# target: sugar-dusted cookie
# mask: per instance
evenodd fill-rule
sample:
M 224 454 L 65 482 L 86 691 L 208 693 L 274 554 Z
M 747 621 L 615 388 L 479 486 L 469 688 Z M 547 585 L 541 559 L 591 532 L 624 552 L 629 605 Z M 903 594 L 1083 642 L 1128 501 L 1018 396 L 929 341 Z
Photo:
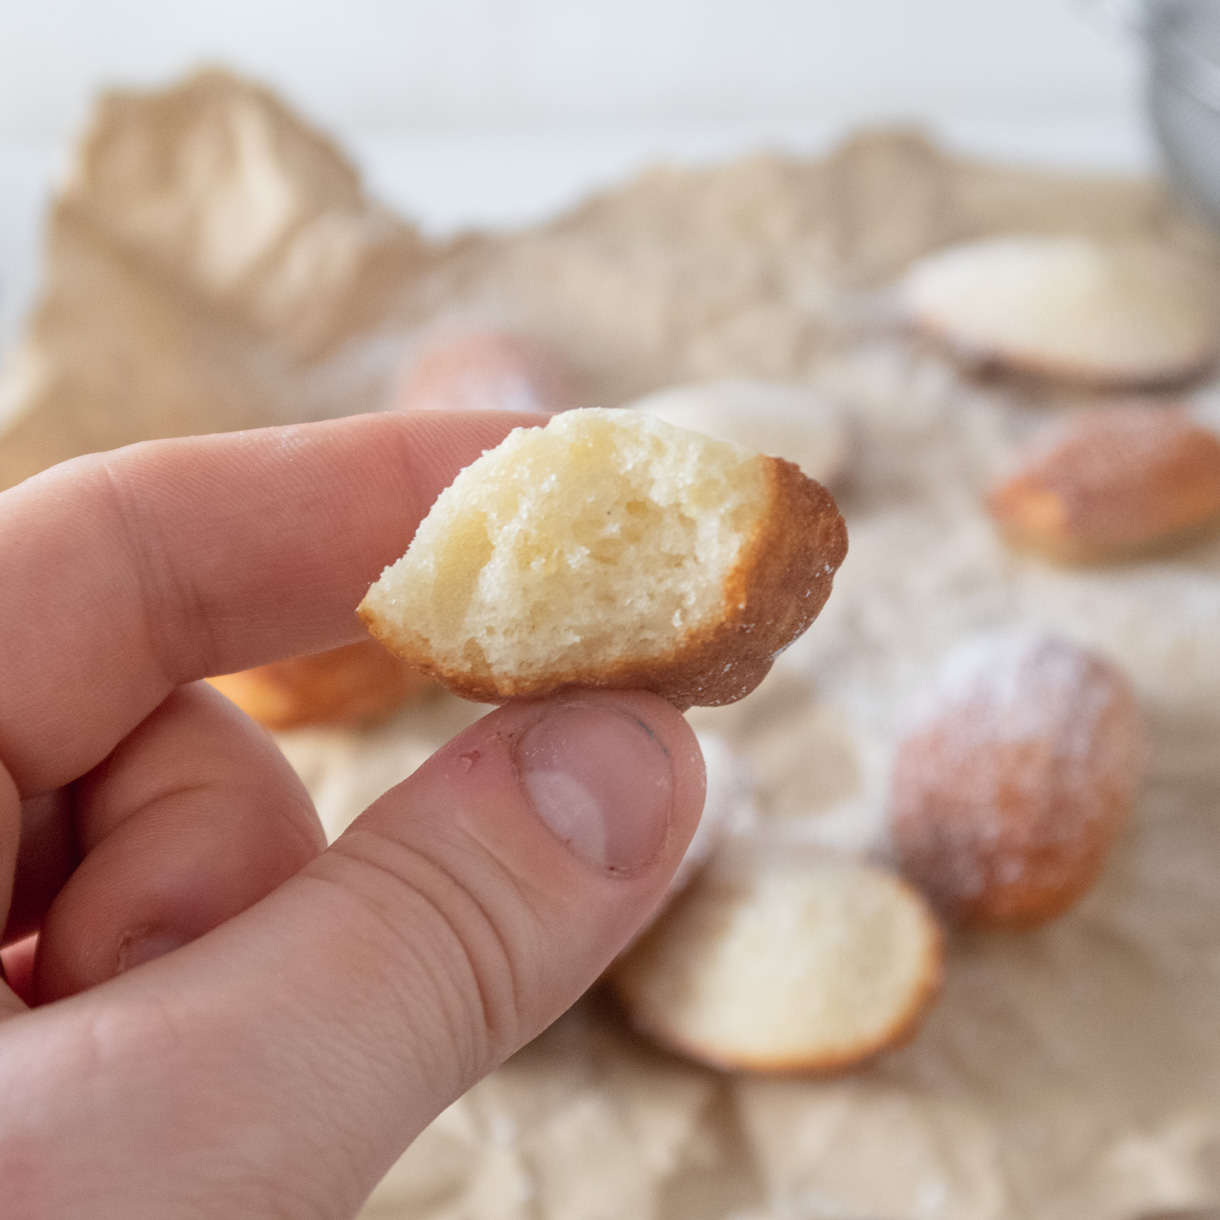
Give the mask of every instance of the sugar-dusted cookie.
M 1112 663 L 1069 641 L 1032 631 L 1014 630 L 977 637 L 949 655 L 897 748 L 892 777 L 892 833 L 894 850 L 903 871 L 949 919 L 962 926 L 1017 929 L 1041 924 L 1065 912 L 1093 886 L 1128 812 L 1141 772 L 1145 738 L 1136 699 L 1126 679 Z

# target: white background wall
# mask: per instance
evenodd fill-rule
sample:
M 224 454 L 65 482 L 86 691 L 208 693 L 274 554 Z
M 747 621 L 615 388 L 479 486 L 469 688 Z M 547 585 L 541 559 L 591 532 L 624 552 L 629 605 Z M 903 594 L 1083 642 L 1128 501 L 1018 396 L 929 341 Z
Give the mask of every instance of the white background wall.
M 935 120 L 968 117 L 1006 123 L 1023 119 L 1110 122 L 1131 118 L 1137 92 L 1133 50 L 1093 15 L 1099 0 L 0 0 L 0 141 L 59 137 L 74 126 L 87 97 L 101 82 L 157 82 L 204 60 L 228 61 L 277 85 L 318 119 L 335 129 L 431 129 L 585 123 L 848 122 L 896 114 Z

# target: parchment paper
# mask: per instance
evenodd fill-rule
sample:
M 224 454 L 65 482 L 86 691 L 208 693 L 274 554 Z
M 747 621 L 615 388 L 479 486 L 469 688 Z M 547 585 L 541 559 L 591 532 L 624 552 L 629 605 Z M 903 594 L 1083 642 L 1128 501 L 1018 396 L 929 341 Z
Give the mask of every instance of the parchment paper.
M 915 1043 L 859 1072 L 834 1080 L 734 1078 L 710 1073 L 651 1049 L 594 995 L 440 1117 L 392 1171 L 364 1212 L 384 1220 L 1026 1220 L 1123 1220 L 1155 1207 L 1220 1204 L 1220 542 L 1215 537 L 1156 561 L 1107 568 L 1055 569 L 1005 551 L 980 510 L 980 492 L 1036 425 L 1074 407 L 1067 395 L 974 380 L 903 334 L 889 314 L 887 290 L 913 258 L 953 239 L 1020 231 L 1139 236 L 1177 248 L 1214 277 L 1216 243 L 1175 214 L 1156 183 L 1056 175 L 957 161 L 902 130 L 863 135 L 817 163 L 768 154 L 702 171 L 659 167 L 536 230 L 431 244 L 366 198 L 344 156 L 261 89 L 214 71 L 164 93 L 103 98 L 50 219 L 43 293 L 0 384 L 0 486 L 73 454 L 138 439 L 348 413 L 386 405 L 401 364 L 431 328 L 465 321 L 514 327 L 555 343 L 608 406 L 671 383 L 727 375 L 803 380 L 838 398 L 854 427 L 854 474 L 842 501 L 852 546 L 824 615 L 747 701 L 691 718 L 728 736 L 754 765 L 764 832 L 885 856 L 885 761 L 901 708 L 945 651 L 971 630 L 1020 621 L 1051 627 L 1112 655 L 1132 677 L 1153 727 L 1152 763 L 1135 819 L 1097 890 L 1073 913 L 1040 933 L 952 938 L 945 996 Z M 441 696 L 362 734 L 304 731 L 281 738 L 333 832 L 481 710 Z

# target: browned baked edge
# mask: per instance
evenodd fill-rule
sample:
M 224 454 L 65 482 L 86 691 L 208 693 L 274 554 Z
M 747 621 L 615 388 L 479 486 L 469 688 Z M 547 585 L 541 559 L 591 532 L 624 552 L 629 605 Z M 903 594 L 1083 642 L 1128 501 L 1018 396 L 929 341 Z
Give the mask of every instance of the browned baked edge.
M 458 695 L 477 702 L 500 703 L 513 698 L 539 698 L 568 686 L 647 690 L 663 696 L 683 711 L 692 706 L 715 706 L 737 701 L 756 687 L 770 670 L 776 655 L 802 634 L 817 616 L 831 592 L 833 576 L 847 554 L 847 528 L 828 489 L 804 475 L 796 465 L 779 458 L 766 458 L 770 505 L 736 570 L 725 580 L 725 612 L 721 620 L 702 632 L 693 633 L 665 660 L 628 661 L 601 671 L 570 669 L 518 682 L 480 678 L 440 666 L 429 656 L 408 651 L 379 631 L 374 617 L 362 608 L 358 612 L 372 634 L 408 662 Z
M 943 989 L 945 969 L 945 934 L 939 922 L 929 911 L 927 917 L 933 935 L 926 956 L 925 971 L 907 1009 L 899 1015 L 890 1028 L 846 1051 L 812 1058 L 775 1058 L 763 1059 L 746 1056 L 731 1060 L 707 1053 L 705 1049 L 682 1039 L 641 1013 L 622 983 L 618 969 L 610 970 L 605 981 L 612 995 L 632 1026 L 641 1034 L 669 1051 L 722 1072 L 748 1072 L 761 1075 L 806 1075 L 829 1076 L 857 1069 L 885 1054 L 902 1048 L 914 1039 Z M 893 878 L 898 884 L 911 891 L 926 908 L 926 902 L 916 889 L 901 879 Z

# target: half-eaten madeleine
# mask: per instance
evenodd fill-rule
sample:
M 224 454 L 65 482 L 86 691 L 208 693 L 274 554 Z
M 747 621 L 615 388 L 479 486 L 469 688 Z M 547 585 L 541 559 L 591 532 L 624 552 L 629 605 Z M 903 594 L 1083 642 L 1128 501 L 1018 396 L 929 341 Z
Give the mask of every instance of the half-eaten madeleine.
M 519 428 L 463 471 L 439 497 L 402 558 L 386 569 L 358 607 L 371 632 L 397 654 L 466 698 L 487 702 L 541 696 L 567 685 L 646 689 L 661 694 L 680 707 L 729 703 L 749 693 L 765 676 L 777 655 L 809 626 L 825 602 L 847 547 L 846 528 L 829 493 L 790 462 L 764 457 L 631 411 L 586 409 L 554 416 L 544 428 Z

